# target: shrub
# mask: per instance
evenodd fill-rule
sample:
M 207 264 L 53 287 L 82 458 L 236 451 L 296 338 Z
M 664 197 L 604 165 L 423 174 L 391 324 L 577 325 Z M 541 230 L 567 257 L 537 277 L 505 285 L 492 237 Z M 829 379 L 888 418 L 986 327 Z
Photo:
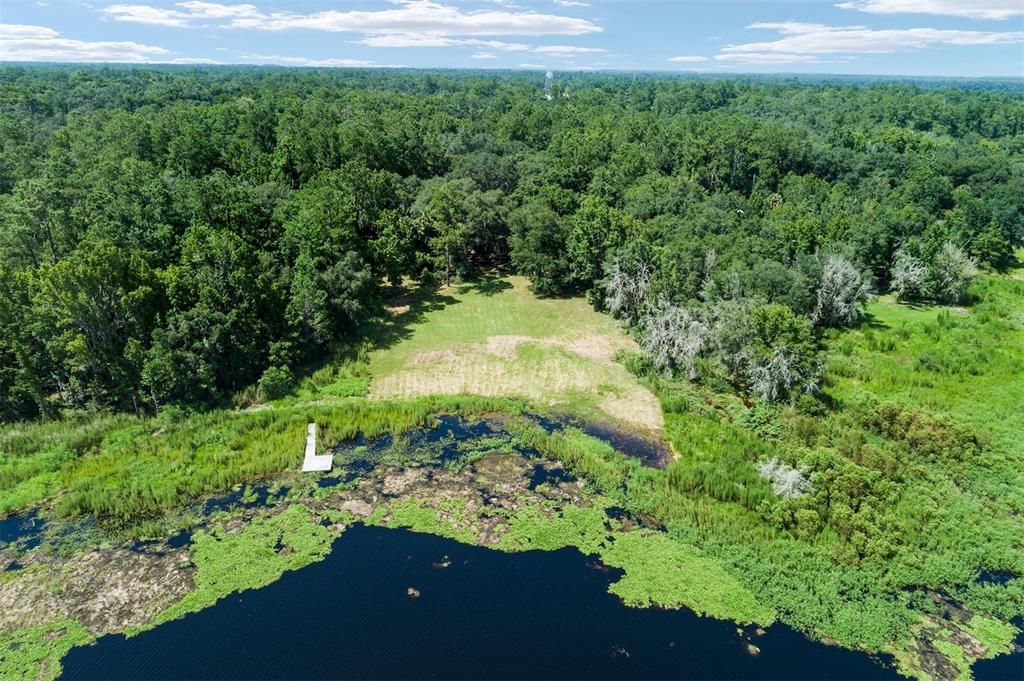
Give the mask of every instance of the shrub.
M 905 247 L 898 250 L 891 271 L 890 290 L 895 294 L 897 301 L 901 301 L 916 299 L 921 295 L 927 277 L 927 268 L 924 263 L 913 255 Z
M 982 443 L 979 437 L 968 428 L 947 417 L 930 415 L 913 406 L 893 401 L 885 401 L 865 409 L 862 416 L 863 425 L 875 432 L 891 439 L 904 442 L 914 451 L 933 458 L 947 458 L 955 460 L 978 455 L 982 449 Z
M 339 378 L 321 390 L 323 393 L 339 397 L 365 397 L 369 391 L 370 378 L 367 376 L 351 376 Z
M 286 367 L 272 367 L 266 369 L 259 380 L 257 389 L 259 397 L 263 401 L 271 401 L 285 396 L 294 387 L 295 379 L 290 369 Z
M 645 316 L 641 322 L 645 334 L 644 345 L 656 369 L 670 377 L 674 368 L 681 369 L 691 379 L 696 378 L 696 360 L 706 349 L 711 337 L 710 330 L 705 322 L 685 308 L 670 304 L 663 304 L 656 310 Z
M 754 336 L 751 346 L 753 359 L 746 373 L 750 391 L 761 399 L 774 402 L 786 399 L 793 399 L 801 393 L 809 394 L 817 391 L 823 367 L 818 360 L 814 340 L 808 323 L 783 305 L 773 304 L 756 307 L 752 313 Z
M 770 483 L 773 491 L 777 495 L 789 499 L 795 499 L 814 490 L 808 476 L 807 471 L 795 468 L 782 463 L 776 458 L 757 463 L 757 469 L 761 476 Z
M 649 357 L 643 354 L 626 350 L 618 350 L 614 357 L 614 361 L 622 364 L 627 371 L 634 376 L 639 377 L 643 377 L 653 374 L 655 371 L 653 363 Z
M 767 439 L 776 440 L 781 438 L 784 429 L 776 407 L 767 403 L 759 402 L 751 408 L 744 411 L 734 420 L 737 424 Z
M 961 248 L 950 242 L 946 242 L 935 257 L 929 273 L 929 288 L 932 296 L 939 300 L 949 303 L 959 303 L 965 300 L 969 284 L 979 272 L 977 261 L 966 254 Z
M 630 324 L 638 320 L 647 304 L 648 294 L 653 273 L 653 267 L 645 260 L 635 260 L 629 263 L 622 257 L 616 256 L 604 268 L 605 277 L 603 281 L 604 303 L 611 315 Z
M 872 287 L 869 277 L 862 273 L 847 259 L 837 254 L 827 256 L 818 285 L 816 305 L 812 314 L 812 320 L 818 326 L 848 326 L 857 322 L 861 317 L 863 304 L 870 300 L 872 295 Z

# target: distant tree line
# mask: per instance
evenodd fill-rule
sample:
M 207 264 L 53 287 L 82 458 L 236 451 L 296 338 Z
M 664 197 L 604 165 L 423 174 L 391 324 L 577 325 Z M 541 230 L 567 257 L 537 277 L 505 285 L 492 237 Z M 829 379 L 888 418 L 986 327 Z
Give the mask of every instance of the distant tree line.
M 795 399 L 815 392 L 819 378 L 818 329 L 856 323 L 871 292 L 893 291 L 899 298 L 960 303 L 978 269 L 1006 269 L 1024 236 L 1024 96 L 1010 88 L 926 88 L 915 85 L 621 78 L 581 74 L 557 83 L 551 102 L 541 96 L 541 79 L 526 75 L 255 69 L 5 68 L 0 77 L 0 419 L 53 417 L 70 408 L 155 411 L 168 404 L 213 405 L 258 382 L 279 393 L 291 374 L 312 360 L 343 348 L 379 309 L 386 285 L 407 279 L 442 285 L 500 266 L 524 273 L 541 296 L 582 292 L 635 329 L 655 370 L 724 381 L 765 400 Z

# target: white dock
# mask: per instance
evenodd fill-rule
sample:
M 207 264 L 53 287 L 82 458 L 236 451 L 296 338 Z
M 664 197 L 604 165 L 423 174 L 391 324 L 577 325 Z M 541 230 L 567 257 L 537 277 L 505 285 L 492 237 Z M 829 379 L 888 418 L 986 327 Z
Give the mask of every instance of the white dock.
M 302 469 L 303 472 L 325 472 L 331 470 L 333 463 L 333 455 L 316 455 L 317 443 L 317 427 L 315 423 L 309 423 L 307 427 L 307 437 L 304 457 Z

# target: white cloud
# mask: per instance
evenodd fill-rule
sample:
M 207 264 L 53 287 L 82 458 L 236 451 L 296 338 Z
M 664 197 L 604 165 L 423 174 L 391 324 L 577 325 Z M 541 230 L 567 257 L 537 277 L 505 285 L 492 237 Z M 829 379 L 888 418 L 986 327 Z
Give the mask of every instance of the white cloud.
M 554 4 L 564 7 L 590 7 L 592 4 L 585 2 L 581 2 L 577 0 L 553 0 Z
M 680 55 L 682 56 L 677 56 L 667 59 L 668 62 L 681 63 L 687 63 L 704 62 L 709 60 L 709 58 L 705 56 L 695 55 Z
M 11 24 L 0 24 L 0 40 L 11 41 L 30 39 L 41 40 L 49 39 L 58 37 L 59 33 L 53 29 L 46 27 L 33 25 Z
M 582 65 L 568 62 L 559 67 L 560 70 L 571 71 L 591 71 L 604 69 L 609 65 L 603 62 L 590 64 L 584 64 Z
M 392 35 L 379 35 L 369 36 L 354 42 L 372 47 L 385 48 L 436 47 L 449 47 L 470 44 L 466 41 L 430 35 L 406 34 L 396 34 Z
M 165 63 L 185 65 L 216 65 L 223 64 L 223 62 L 205 58 L 198 58 L 182 57 L 169 60 Z
M 496 50 L 511 52 L 531 52 L 558 57 L 607 52 L 601 48 L 558 45 L 535 46 L 524 43 L 489 39 L 488 36 L 529 36 L 580 35 L 604 32 L 602 27 L 586 19 L 542 13 L 532 10 L 519 11 L 511 0 L 489 0 L 502 9 L 469 11 L 434 0 L 389 0 L 395 7 L 370 11 L 349 11 L 325 10 L 304 14 L 287 11 L 263 12 L 252 4 L 229 4 L 192 0 L 186 0 L 169 8 L 138 4 L 113 4 L 101 10 L 106 18 L 117 21 L 176 27 L 197 27 L 213 23 L 222 28 L 247 29 L 271 31 L 302 29 L 363 34 L 355 43 L 380 48 L 474 47 L 480 50 L 477 54 L 490 54 Z M 570 0 L 564 4 L 581 5 Z
M 601 27 L 588 20 L 572 17 L 543 14 L 534 11 L 516 12 L 497 10 L 464 12 L 457 7 L 428 0 L 397 0 L 398 8 L 373 11 L 347 11 L 327 10 L 306 14 L 279 12 L 253 17 L 236 17 L 229 22 L 232 27 L 275 31 L 299 28 L 337 32 L 354 32 L 368 34 L 415 34 L 441 36 L 540 35 L 580 35 L 604 31 Z
M 835 4 L 840 8 L 878 14 L 926 14 L 955 16 L 976 19 L 1004 20 L 1019 15 L 1024 15 L 1024 3 L 1020 0 L 852 0 Z
M 497 55 L 490 53 L 483 52 L 479 52 L 472 55 L 472 59 L 483 60 L 496 59 Z
M 778 53 L 790 55 L 887 53 L 921 49 L 939 45 L 987 45 L 1024 42 L 1024 31 L 996 32 L 933 29 L 929 28 L 897 29 L 872 29 L 862 26 L 837 27 L 789 21 L 751 24 L 748 28 L 777 31 L 785 37 L 772 41 L 729 45 L 721 49 L 721 54 L 759 54 Z
M 184 10 L 160 8 L 142 4 L 116 4 L 105 7 L 101 11 L 106 17 L 115 21 L 177 27 L 186 27 L 200 24 L 205 20 L 214 20 L 254 18 L 263 16 L 256 6 L 249 4 L 235 4 L 231 5 L 194 0 L 175 4 Z
M 714 56 L 716 61 L 747 64 L 765 64 L 822 63 L 819 58 L 812 55 L 789 54 L 779 53 L 728 53 Z
M 114 4 L 102 9 L 103 14 L 108 18 L 117 21 L 176 27 L 186 27 L 192 16 L 176 10 L 152 7 L 147 5 L 127 4 Z
M 507 51 L 529 51 L 532 47 L 527 44 L 469 38 L 453 38 L 438 36 L 415 34 L 407 34 L 403 35 L 388 35 L 370 36 L 353 42 L 372 47 L 389 48 L 432 47 L 454 47 L 465 46 L 482 47 Z
M 298 29 L 361 33 L 367 35 L 485 36 L 498 35 L 579 35 L 602 32 L 603 28 L 586 19 L 542 13 L 532 10 L 520 11 L 507 7 L 500 9 L 467 12 L 455 6 L 429 0 L 393 0 L 396 7 L 370 11 L 348 11 L 326 10 L 305 14 L 290 12 L 261 12 L 253 4 L 225 4 L 191 0 L 175 4 L 176 10 L 141 4 L 116 4 L 105 7 L 102 11 L 105 16 L 116 21 L 180 27 L 195 26 L 206 20 L 223 20 L 225 27 L 274 31 Z
M 0 41 L 3 45 L 0 55 L 0 61 L 104 62 L 156 62 L 160 56 L 170 54 L 165 48 L 126 41 L 101 41 L 91 42 L 64 38 L 54 29 L 41 26 L 13 24 L 0 24 Z
M 604 48 L 585 47 L 565 45 L 545 45 L 535 46 L 523 43 L 515 43 L 475 38 L 458 38 L 418 34 L 404 34 L 402 35 L 372 35 L 354 42 L 371 47 L 386 48 L 417 48 L 432 47 L 437 48 L 460 47 L 473 47 L 512 52 L 531 52 L 545 55 L 561 57 L 584 54 L 595 54 L 608 52 Z
M 536 53 L 555 56 L 568 56 L 584 54 L 593 54 L 606 52 L 606 50 L 601 48 L 595 48 L 559 45 L 546 45 L 537 47 L 532 51 Z
M 193 0 L 177 3 L 177 6 L 185 8 L 193 18 L 214 19 L 240 17 L 257 17 L 262 15 L 256 6 L 249 4 L 240 4 L 230 5 Z
M 517 65 L 516 64 L 516 68 L 522 69 L 535 70 L 542 70 L 546 69 L 545 65 L 541 64 L 522 63 Z
M 289 66 L 318 67 L 367 67 L 376 66 L 374 61 L 341 58 L 313 59 L 303 57 L 297 57 L 274 55 L 245 55 L 241 58 L 249 63 Z

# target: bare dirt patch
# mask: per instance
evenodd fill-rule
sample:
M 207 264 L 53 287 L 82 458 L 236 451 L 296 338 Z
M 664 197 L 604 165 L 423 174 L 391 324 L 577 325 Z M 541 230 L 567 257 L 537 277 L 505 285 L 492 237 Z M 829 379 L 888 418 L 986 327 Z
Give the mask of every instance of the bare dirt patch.
M 617 352 L 624 349 L 631 350 L 638 349 L 634 342 L 627 338 L 618 338 L 603 334 L 582 334 L 555 338 L 536 338 L 519 335 L 499 335 L 487 337 L 486 348 L 489 353 L 510 361 L 517 359 L 519 345 L 530 343 L 540 346 L 561 348 L 573 354 L 605 364 L 612 363 Z

